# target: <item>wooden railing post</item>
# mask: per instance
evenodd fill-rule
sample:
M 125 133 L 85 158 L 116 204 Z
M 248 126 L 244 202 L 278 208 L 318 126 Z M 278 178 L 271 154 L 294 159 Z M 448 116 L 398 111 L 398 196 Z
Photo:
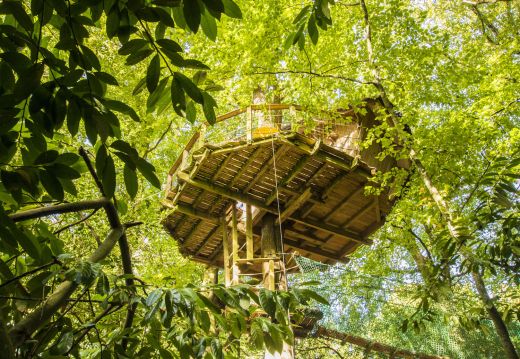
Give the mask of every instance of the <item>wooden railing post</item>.
M 246 258 L 251 260 L 254 256 L 253 232 L 252 208 L 251 204 L 246 204 Z
M 252 107 L 248 105 L 247 109 L 246 128 L 247 133 L 246 134 L 246 138 L 248 142 L 251 142 L 253 138 L 253 114 Z

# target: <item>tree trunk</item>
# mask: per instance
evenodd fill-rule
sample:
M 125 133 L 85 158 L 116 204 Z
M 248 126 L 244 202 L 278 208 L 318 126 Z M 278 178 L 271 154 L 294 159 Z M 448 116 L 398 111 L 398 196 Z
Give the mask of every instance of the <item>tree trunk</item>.
M 482 301 L 485 305 L 487 311 L 490 318 L 493 322 L 500 341 L 502 345 L 507 358 L 510 359 L 518 359 L 519 357 L 512 342 L 507 328 L 498 311 L 496 307 L 489 296 L 489 295 L 482 277 L 477 271 L 473 271 L 472 276 L 478 293 Z

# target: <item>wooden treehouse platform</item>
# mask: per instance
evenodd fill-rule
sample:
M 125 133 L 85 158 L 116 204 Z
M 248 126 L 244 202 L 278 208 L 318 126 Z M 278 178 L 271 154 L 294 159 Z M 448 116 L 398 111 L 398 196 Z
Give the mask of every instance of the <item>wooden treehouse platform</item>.
M 172 209 L 162 224 L 179 244 L 182 253 L 199 262 L 223 268 L 225 258 L 243 274 L 258 271 L 259 263 L 275 260 L 274 250 L 268 257 L 261 248 L 262 218 L 269 213 L 274 215 L 276 227 L 282 230 L 283 248 L 277 247 L 276 254 L 296 252 L 314 260 L 330 264 L 341 261 L 361 245 L 371 243 L 369 236 L 382 225 L 393 204 L 390 187 L 383 189 L 379 195 L 366 194 L 364 188 L 375 170 L 387 171 L 396 166 L 407 168 L 408 164 L 387 157 L 381 162 L 375 157 L 381 152 L 378 144 L 362 150 L 358 144 L 366 137 L 367 129 L 378 124 L 374 114 L 380 106 L 377 100 L 367 100 L 364 105 L 334 112 L 308 113 L 298 106 L 277 104 L 265 105 L 254 105 L 220 116 L 215 125 L 195 133 L 169 172 L 164 205 Z

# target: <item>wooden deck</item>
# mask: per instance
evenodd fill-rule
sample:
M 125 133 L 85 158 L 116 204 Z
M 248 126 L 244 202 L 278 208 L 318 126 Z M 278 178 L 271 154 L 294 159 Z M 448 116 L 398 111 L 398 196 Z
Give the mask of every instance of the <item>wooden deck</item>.
M 358 149 L 338 149 L 330 139 L 316 133 L 304 134 L 293 127 L 286 131 L 278 130 L 266 134 L 259 133 L 249 122 L 248 131 L 244 137 L 215 144 L 200 142 L 201 135 L 197 133 L 188 144 L 184 153 L 171 170 L 164 205 L 172 209 L 162 224 L 179 244 L 182 253 L 197 261 L 218 267 L 223 267 L 223 236 L 232 226 L 232 207 L 237 204 L 239 258 L 246 258 L 246 204 L 253 206 L 252 218 L 253 250 L 256 257 L 260 251 L 260 219 L 267 213 L 273 213 L 281 224 L 284 253 L 296 252 L 317 261 L 331 263 L 346 260 L 346 256 L 363 244 L 370 244 L 369 236 L 382 225 L 393 204 L 389 196 L 391 189 L 385 188 L 378 196 L 366 194 L 364 189 L 375 168 L 362 159 L 367 156 L 374 158 L 374 148 L 362 151 Z M 389 168 L 398 164 L 392 158 L 375 164 Z M 252 110 L 249 108 L 239 113 L 248 113 L 252 119 Z M 243 266 L 252 261 L 243 261 Z M 360 121 L 357 117 L 358 133 Z

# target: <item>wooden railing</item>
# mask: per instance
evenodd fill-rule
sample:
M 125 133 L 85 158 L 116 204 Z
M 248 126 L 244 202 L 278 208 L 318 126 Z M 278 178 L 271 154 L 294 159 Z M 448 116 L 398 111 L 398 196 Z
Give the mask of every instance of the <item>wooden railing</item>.
M 254 127 L 253 125 L 254 111 L 265 111 L 269 112 L 276 111 L 289 111 L 293 112 L 298 111 L 305 111 L 302 106 L 291 104 L 251 104 L 253 105 L 231 111 L 217 117 L 216 124 L 241 115 L 242 114 L 247 113 L 246 122 L 246 136 L 247 140 L 252 140 Z M 169 170 L 166 187 L 166 195 L 171 190 L 174 177 L 179 168 L 182 168 L 187 161 L 192 150 L 202 147 L 206 140 L 205 135 L 207 131 L 207 124 L 204 123 L 192 136 L 180 155 Z M 323 112 L 325 114 L 331 115 L 331 113 Z

